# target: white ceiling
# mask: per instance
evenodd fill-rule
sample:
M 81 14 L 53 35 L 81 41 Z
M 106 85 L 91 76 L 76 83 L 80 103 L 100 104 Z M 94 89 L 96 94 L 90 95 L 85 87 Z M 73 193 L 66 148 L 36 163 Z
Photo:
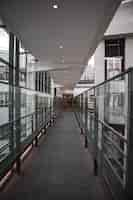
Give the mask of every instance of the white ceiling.
M 65 89 L 69 89 L 74 88 L 77 82 L 80 78 L 81 75 L 83 71 L 82 65 L 81 67 L 79 66 L 74 66 L 64 69 L 56 71 L 56 70 L 52 72 L 51 73 L 55 82 L 58 84 L 62 84 L 63 85 Z
M 109 35 L 125 34 L 126 32 L 126 34 L 129 33 L 127 34 L 133 33 L 133 0 L 128 0 L 128 1 L 126 0 L 125 3 L 121 4 L 118 9 L 113 18 L 105 34 L 106 36 Z
M 84 67 L 87 63 L 89 58 L 92 54 L 103 36 L 106 29 L 113 15 L 121 0 L 52 0 L 1 0 L 0 5 L 0 14 L 8 29 L 15 33 L 22 41 L 25 48 L 31 51 L 33 55 L 39 59 L 40 61 L 36 67 L 41 66 L 44 70 L 51 69 L 53 70 L 58 69 L 58 70 L 52 73 L 55 81 L 59 84 L 65 85 L 65 88 L 72 88 L 76 81 L 78 81 L 83 71 Z M 59 4 L 59 9 L 53 9 L 51 5 L 55 2 Z M 68 71 L 62 71 L 63 68 L 68 68 Z M 61 45 L 63 45 L 63 49 L 58 48 Z

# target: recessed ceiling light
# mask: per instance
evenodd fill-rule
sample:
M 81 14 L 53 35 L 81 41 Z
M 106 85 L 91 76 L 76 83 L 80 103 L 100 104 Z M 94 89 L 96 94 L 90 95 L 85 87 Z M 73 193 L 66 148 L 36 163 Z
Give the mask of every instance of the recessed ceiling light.
M 58 4 L 53 4 L 53 6 L 52 6 L 54 9 L 58 9 L 59 8 Z
M 63 45 L 60 45 L 59 48 L 62 49 L 63 49 Z

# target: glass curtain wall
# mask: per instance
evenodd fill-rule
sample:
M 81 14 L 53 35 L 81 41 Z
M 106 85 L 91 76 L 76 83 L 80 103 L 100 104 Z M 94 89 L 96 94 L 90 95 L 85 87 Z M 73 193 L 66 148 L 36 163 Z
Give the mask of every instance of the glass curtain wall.
M 83 131 L 85 137 L 87 134 L 87 138 L 89 145 L 89 149 L 92 153 L 94 161 L 94 167 L 99 166 L 99 174 L 101 174 L 109 185 L 112 191 L 118 195 L 121 200 L 123 193 L 128 189 L 132 182 L 132 170 L 133 164 L 132 159 L 132 145 L 133 141 L 132 134 L 133 128 L 132 124 L 133 90 L 133 69 L 131 68 L 125 72 L 118 75 L 100 84 L 89 89 L 78 97 L 75 98 L 80 99 L 80 114 L 79 110 L 75 112 L 80 122 L 80 127 Z M 87 96 L 88 105 L 86 106 L 85 99 Z
M 3 28 L 1 26 L 0 31 L 0 116 L 3 116 L 1 117 L 0 118 L 0 124 L 2 124 L 8 121 L 9 118 L 8 113 L 9 102 L 8 101 L 9 97 L 8 92 L 9 94 L 9 89 L 8 85 L 9 81 L 9 68 L 8 64 L 9 60 L 9 35 L 7 31 Z M 6 84 L 3 84 L 4 83 Z
M 49 73 L 49 80 L 48 77 L 47 72 L 35 72 L 35 65 L 36 61 L 35 57 L 24 48 L 22 44 L 12 33 L 8 33 L 5 29 L 1 27 L 0 30 L 0 179 L 6 170 L 17 157 L 19 153 L 23 152 L 24 148 L 32 141 L 40 129 L 50 121 L 51 117 L 51 107 L 53 104 L 52 102 L 53 98 L 51 94 L 51 78 Z M 36 78 L 36 73 L 37 75 L 37 81 Z

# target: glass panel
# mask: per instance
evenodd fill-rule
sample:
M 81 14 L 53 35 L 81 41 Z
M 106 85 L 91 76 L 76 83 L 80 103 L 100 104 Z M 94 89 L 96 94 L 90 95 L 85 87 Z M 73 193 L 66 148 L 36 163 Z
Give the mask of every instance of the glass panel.
M 8 117 L 9 109 L 9 86 L 6 84 L 0 83 L 0 125 L 8 122 L 9 116 Z
M 0 61 L 0 81 L 4 82 L 8 82 L 9 80 L 9 67 L 4 63 Z
M 107 58 L 106 56 L 107 68 L 107 79 L 109 79 L 115 76 L 116 75 L 121 73 L 122 65 L 122 59 L 124 58 L 120 57 L 109 57 Z
M 51 110 L 50 106 L 54 104 L 50 102 L 54 99 L 49 96 L 46 96 L 46 94 L 28 89 L 14 87 L 9 85 L 5 83 L 0 83 L 0 116 L 0 164 L 10 157 L 13 160 L 16 155 L 16 154 L 14 150 L 18 150 L 17 147 L 20 141 L 21 148 L 22 146 L 23 149 L 25 145 L 29 143 L 38 129 L 39 129 L 50 120 L 51 114 Z M 9 115 L 11 114 L 16 115 L 12 113 L 9 113 L 9 106 L 13 106 L 13 110 L 12 111 L 17 111 L 16 105 L 18 106 L 15 102 L 19 103 L 18 96 L 19 94 L 20 96 L 20 116 L 16 117 L 16 121 L 10 121 L 9 123 Z M 13 91 L 17 93 L 13 95 L 14 100 L 9 103 L 8 95 L 9 97 L 9 91 L 11 92 Z M 2 172 L 2 168 L 0 168 L 0 177 Z
M 0 58 L 4 59 L 5 61 L 9 61 L 9 34 L 2 28 L 0 28 Z
M 118 182 L 123 188 L 125 185 L 126 168 L 125 161 L 126 163 L 126 158 L 125 147 L 127 146 L 127 142 L 122 138 L 113 131 L 112 132 L 110 128 L 104 127 L 103 130 L 103 157 L 104 161 L 108 167 L 108 173 L 106 170 L 106 176 L 110 176 L 110 174 L 113 174 L 115 177 L 116 178 L 112 181 L 116 183 Z M 104 167 L 103 170 L 105 170 Z
M 106 82 L 105 91 L 105 106 L 104 110 L 105 116 L 105 121 L 114 128 L 118 131 L 122 133 L 124 136 L 125 122 L 125 112 L 127 108 L 126 107 L 126 96 L 127 92 L 126 85 L 126 74 L 125 76 L 115 79 L 107 83 Z
M 21 143 L 23 144 L 24 141 L 28 139 L 29 139 L 29 138 L 32 134 L 32 122 L 33 116 L 31 115 L 29 116 L 28 116 L 24 118 L 21 119 Z
M 20 81 L 20 86 L 25 87 L 26 87 L 26 57 L 27 55 L 22 53 L 21 55 L 20 53 L 20 72 L 19 76 L 21 77 L 19 77 Z
M 30 54 L 27 54 L 27 77 L 26 81 L 27 85 L 26 87 L 31 89 L 35 89 L 35 70 L 34 72 L 35 68 L 35 57 Z
M 2 126 L 0 126 L 0 164 L 1 162 L 1 161 L 5 159 L 10 153 L 10 141 L 9 137 L 10 133 L 10 124 L 6 124 Z

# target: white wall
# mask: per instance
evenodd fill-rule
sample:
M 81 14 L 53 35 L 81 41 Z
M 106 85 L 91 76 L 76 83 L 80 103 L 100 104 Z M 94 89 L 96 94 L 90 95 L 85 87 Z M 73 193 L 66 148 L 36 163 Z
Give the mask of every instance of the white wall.
M 127 4 L 121 4 L 117 11 L 116 11 L 115 15 L 112 20 L 105 34 L 106 36 L 113 35 L 131 33 L 133 33 L 133 2 L 131 2 Z M 97 48 L 95 54 L 95 59 L 96 77 L 96 84 L 100 83 L 100 82 L 104 81 L 104 75 L 105 77 L 104 70 L 104 42 L 101 42 Z M 133 67 L 133 37 L 129 37 L 131 38 L 126 38 L 125 43 L 125 68 Z
M 96 50 L 94 55 L 95 57 L 95 67 L 96 71 L 95 78 L 95 83 L 96 85 L 105 80 L 105 76 L 104 67 L 105 66 L 104 61 L 104 41 L 102 41 L 98 46 Z M 133 67 L 133 37 L 130 37 L 125 39 L 125 69 L 128 69 L 129 67 Z
M 95 76 L 95 85 L 96 85 L 104 81 L 105 79 L 105 74 L 104 70 L 105 72 L 104 68 L 105 68 L 104 58 L 105 54 L 104 56 L 105 49 L 104 40 L 103 42 L 102 40 L 95 51 L 94 56 L 94 60 Z M 78 88 L 74 91 L 74 95 L 77 95 L 77 93 L 82 93 L 84 89 L 82 88 Z M 90 73 L 90 69 L 88 66 L 88 70 L 87 73 Z M 80 77 L 82 78 L 84 74 Z M 84 72 L 85 74 L 85 71 Z M 86 88 L 85 89 L 86 91 Z
M 133 36 L 132 38 L 128 38 L 126 39 L 125 52 L 125 67 L 126 69 L 130 67 L 133 67 Z
M 121 4 L 114 16 L 105 34 L 106 35 L 122 34 L 129 33 L 133 33 L 133 2 L 132 2 L 125 4 Z
M 104 81 L 105 77 L 104 70 L 104 47 L 105 49 L 104 45 L 104 41 L 102 41 L 98 46 L 94 54 L 94 59 L 95 65 L 94 63 L 95 67 L 95 84 L 99 84 L 100 82 Z
M 133 33 L 133 2 L 131 2 L 127 4 L 121 4 L 117 11 L 116 12 L 105 34 L 105 36 L 113 35 L 117 35 L 131 33 L 129 34 Z M 102 41 L 98 46 L 94 54 L 95 68 L 96 69 L 95 73 L 95 84 L 99 84 L 99 83 L 104 81 L 105 79 L 105 74 L 104 70 L 105 66 L 104 61 L 104 41 Z M 130 37 L 131 38 L 126 38 L 125 47 L 125 67 L 128 68 L 132 66 L 133 66 L 133 36 L 132 38 Z

